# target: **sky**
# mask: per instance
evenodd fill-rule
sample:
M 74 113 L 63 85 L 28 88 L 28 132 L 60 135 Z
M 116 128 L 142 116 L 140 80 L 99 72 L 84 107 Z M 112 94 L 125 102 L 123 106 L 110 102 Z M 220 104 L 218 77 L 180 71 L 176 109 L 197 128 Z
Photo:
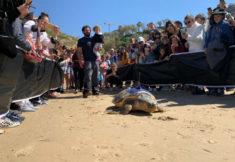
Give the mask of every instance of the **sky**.
M 113 24 L 115 25 L 111 27 L 111 31 L 118 29 L 118 25 L 125 25 L 136 24 L 140 21 L 146 24 L 150 22 L 156 22 L 164 19 L 177 20 L 183 21 L 184 17 L 188 14 L 191 14 L 195 16 L 199 13 L 207 14 L 207 8 L 210 7 L 215 8 L 220 0 L 152 0 L 33 0 L 33 5 L 37 9 L 31 9 L 31 12 L 34 12 L 34 16 L 38 16 L 42 12 L 46 12 L 50 17 L 51 23 L 59 26 L 62 32 L 70 35 L 78 37 L 82 37 L 83 35 L 81 31 L 82 26 L 87 25 L 92 27 L 96 25 L 100 25 L 102 29 L 102 33 L 108 32 L 109 30 L 108 26 L 103 23 L 105 22 Z M 234 0 L 227 0 L 227 4 L 234 3 Z

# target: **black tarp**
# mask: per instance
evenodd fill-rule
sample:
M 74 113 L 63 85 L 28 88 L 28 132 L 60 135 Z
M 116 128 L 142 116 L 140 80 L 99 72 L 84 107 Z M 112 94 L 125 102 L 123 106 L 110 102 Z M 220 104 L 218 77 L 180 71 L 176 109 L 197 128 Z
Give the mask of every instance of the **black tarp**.
M 235 49 L 234 45 L 231 49 L 231 58 L 230 60 L 228 74 L 226 79 L 221 79 L 221 74 L 213 71 L 209 67 L 204 52 L 192 53 L 188 53 L 176 54 L 171 56 L 169 61 L 163 61 L 158 63 L 148 64 L 137 64 L 125 66 L 118 69 L 120 75 L 120 79 L 124 81 L 134 80 L 139 81 L 143 84 L 150 85 L 173 84 L 177 84 L 178 83 L 196 85 L 203 86 L 235 86 Z
M 13 94 L 13 102 L 18 101 L 24 99 L 32 98 L 40 95 L 51 89 L 54 89 L 59 87 L 62 85 L 63 73 L 59 65 L 55 62 L 44 59 L 41 63 L 36 64 L 29 62 L 26 60 L 24 60 L 23 65 L 21 69 L 20 75 L 16 86 L 16 89 Z

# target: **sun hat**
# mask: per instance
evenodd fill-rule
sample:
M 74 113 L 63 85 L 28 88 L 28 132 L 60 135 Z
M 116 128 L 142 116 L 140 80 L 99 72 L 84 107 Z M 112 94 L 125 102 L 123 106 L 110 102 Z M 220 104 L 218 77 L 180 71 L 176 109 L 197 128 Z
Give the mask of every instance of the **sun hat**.
M 212 15 L 225 15 L 226 13 L 226 11 L 222 8 L 218 7 L 214 9 L 212 13 Z

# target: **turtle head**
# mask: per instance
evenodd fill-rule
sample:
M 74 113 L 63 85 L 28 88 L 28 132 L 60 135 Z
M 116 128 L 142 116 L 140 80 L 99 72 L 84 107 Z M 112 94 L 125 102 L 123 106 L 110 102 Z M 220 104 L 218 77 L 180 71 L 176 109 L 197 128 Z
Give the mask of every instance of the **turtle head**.
M 164 110 L 162 106 L 158 103 L 157 102 L 153 105 L 155 106 L 155 111 L 162 112 L 164 112 Z

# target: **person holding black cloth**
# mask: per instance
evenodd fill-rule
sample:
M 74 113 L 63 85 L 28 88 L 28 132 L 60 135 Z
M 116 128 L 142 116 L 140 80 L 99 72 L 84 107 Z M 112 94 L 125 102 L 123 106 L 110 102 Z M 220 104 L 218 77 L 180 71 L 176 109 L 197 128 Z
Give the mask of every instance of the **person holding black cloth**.
M 91 30 L 90 26 L 84 26 L 82 29 L 82 31 L 84 35 L 84 37 L 78 40 L 78 49 L 79 55 L 83 55 L 84 61 L 84 74 L 85 72 L 84 81 L 84 85 L 83 98 L 87 98 L 90 94 L 91 96 L 91 90 L 93 95 L 99 95 L 98 88 L 98 80 L 99 66 L 99 62 L 97 61 L 97 57 L 93 50 L 94 46 L 95 46 L 95 42 L 90 36 Z M 80 61 L 81 66 L 83 64 L 81 60 Z
M 32 48 L 30 44 L 26 40 L 23 28 L 23 20 L 22 20 L 27 14 L 32 3 L 32 0 L 27 0 L 20 3 L 18 3 L 12 8 L 7 11 L 12 11 L 14 16 L 18 15 L 14 13 L 18 13 L 19 11 L 18 17 L 16 17 L 12 16 L 9 21 L 10 23 L 10 33 L 14 39 L 15 40 L 16 48 L 16 52 L 15 57 L 11 58 L 1 52 L 0 53 L 0 87 L 0 128 L 3 127 L 14 127 L 19 125 L 22 118 L 18 116 L 16 116 L 16 120 L 12 121 L 9 114 L 8 115 L 10 105 L 12 101 L 13 93 L 14 93 L 19 76 L 21 67 L 23 63 L 24 57 L 24 53 L 26 52 L 30 52 Z M 20 7 L 23 10 L 19 10 Z

